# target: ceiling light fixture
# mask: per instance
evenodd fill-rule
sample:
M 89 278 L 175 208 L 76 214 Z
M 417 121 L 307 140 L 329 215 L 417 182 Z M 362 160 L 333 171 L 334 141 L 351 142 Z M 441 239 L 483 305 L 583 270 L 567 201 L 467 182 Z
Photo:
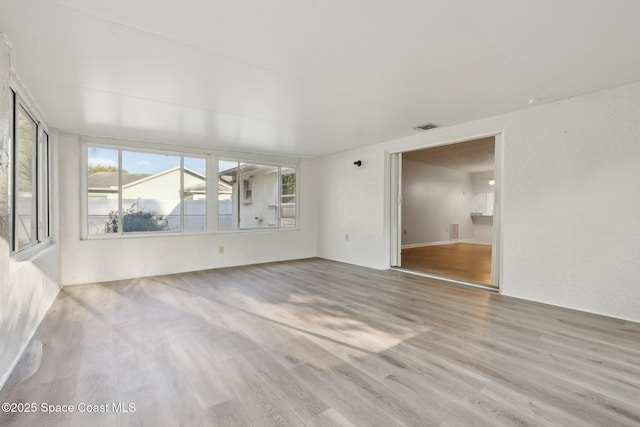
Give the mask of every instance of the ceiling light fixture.
M 422 125 L 416 126 L 412 129 L 417 130 L 429 130 L 435 128 L 439 127 L 438 126 L 432 123 L 427 123 Z
M 495 185 L 495 181 L 494 179 L 490 179 L 488 182 L 488 183 L 490 186 L 494 186 Z

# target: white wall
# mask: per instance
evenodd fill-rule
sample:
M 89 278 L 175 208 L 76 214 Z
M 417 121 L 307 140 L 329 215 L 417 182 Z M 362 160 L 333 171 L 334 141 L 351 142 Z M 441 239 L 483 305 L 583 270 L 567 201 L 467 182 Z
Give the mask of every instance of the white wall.
M 444 242 L 449 240 L 449 224 L 454 223 L 459 224 L 459 240 L 473 239 L 473 225 L 470 215 L 474 198 L 473 184 L 470 175 L 464 172 L 404 159 L 402 167 L 402 245 L 417 245 L 438 242 Z
M 494 211 L 495 193 L 495 186 L 489 185 L 489 180 L 493 179 L 495 182 L 495 172 L 492 171 L 488 172 L 482 172 L 470 174 L 473 185 L 473 190 L 475 194 L 472 208 L 472 212 L 480 213 L 484 213 L 488 215 L 493 215 Z M 491 245 L 493 241 L 493 217 L 472 217 L 473 227 L 473 236 L 472 241 L 475 243 Z
M 11 115 L 9 89 L 10 82 L 28 104 L 33 104 L 26 90 L 12 81 L 10 74 L 10 50 L 4 36 L 0 31 L 0 345 L 0 389 L 6 381 L 19 357 L 59 291 L 59 247 L 55 242 L 55 233 L 58 228 L 57 219 L 57 204 L 54 190 L 53 198 L 52 223 L 54 243 L 43 249 L 39 247 L 37 252 L 28 257 L 22 256 L 21 260 L 10 254 L 9 236 L 8 195 L 9 159 L 8 150 L 10 142 L 10 125 Z M 53 182 L 51 187 L 56 188 L 55 146 L 56 140 L 54 133 L 50 140 L 53 154 L 51 164 Z
M 473 235 L 470 241 L 472 243 L 490 245 L 493 243 L 493 219 L 490 217 L 476 217 L 472 218 L 473 226 Z
M 526 109 L 508 114 L 426 132 L 325 157 L 320 160 L 319 234 L 318 255 L 326 258 L 378 268 L 388 268 L 390 264 L 388 180 L 388 153 L 474 138 L 500 131 L 504 132 L 504 166 L 502 208 L 502 255 L 501 292 L 508 295 L 640 322 L 640 166 L 640 83 L 625 86 Z M 357 159 L 363 159 L 363 168 L 354 171 L 350 166 Z M 351 232 L 350 242 L 344 239 L 344 232 Z
M 384 173 L 388 166 L 384 154 L 372 147 L 367 149 L 358 150 L 320 158 L 320 173 L 318 205 L 318 256 L 344 262 L 376 268 L 389 268 L 389 245 L 387 197 L 388 176 Z M 357 160 L 362 160 L 362 167 L 356 168 L 352 163 Z
M 298 178 L 300 190 L 299 207 L 299 230 L 273 230 L 194 235 L 179 235 L 155 237 L 141 237 L 89 240 L 80 240 L 80 200 L 81 196 L 80 171 L 80 142 L 77 134 L 60 133 L 60 145 L 61 229 L 62 261 L 61 272 L 63 285 L 81 284 L 238 265 L 312 257 L 316 255 L 317 227 L 317 186 L 316 159 L 301 159 Z M 219 253 L 218 246 L 224 246 L 224 254 Z
M 486 172 L 481 172 L 471 173 L 470 175 L 473 185 L 473 190 L 475 194 L 494 192 L 496 187 L 489 185 L 489 180 L 493 179 L 495 180 L 495 171 L 488 171 Z

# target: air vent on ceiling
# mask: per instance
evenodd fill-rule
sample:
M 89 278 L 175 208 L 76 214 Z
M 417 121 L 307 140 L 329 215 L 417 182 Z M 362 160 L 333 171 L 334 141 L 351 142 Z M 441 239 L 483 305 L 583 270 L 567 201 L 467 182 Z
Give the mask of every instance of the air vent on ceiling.
M 438 126 L 432 123 L 427 123 L 425 124 L 414 127 L 415 130 L 429 130 L 437 127 Z

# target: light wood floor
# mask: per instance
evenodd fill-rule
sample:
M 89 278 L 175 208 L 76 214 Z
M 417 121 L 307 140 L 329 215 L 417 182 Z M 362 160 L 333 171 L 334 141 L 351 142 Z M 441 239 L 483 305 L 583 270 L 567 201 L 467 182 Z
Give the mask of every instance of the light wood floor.
M 26 402 L 58 404 L 136 404 L 134 413 L 0 414 L 0 425 L 39 426 L 179 426 L 347 425 L 412 426 L 640 426 L 640 324 L 633 323 L 505 297 L 490 292 L 446 284 L 396 271 L 379 271 L 318 259 L 310 259 L 66 288 L 59 295 L 6 387 L 0 393 L 0 402 Z
M 460 243 L 401 249 L 401 260 L 402 268 L 449 278 L 486 285 L 493 286 L 491 282 L 491 257 L 492 245 L 487 245 Z

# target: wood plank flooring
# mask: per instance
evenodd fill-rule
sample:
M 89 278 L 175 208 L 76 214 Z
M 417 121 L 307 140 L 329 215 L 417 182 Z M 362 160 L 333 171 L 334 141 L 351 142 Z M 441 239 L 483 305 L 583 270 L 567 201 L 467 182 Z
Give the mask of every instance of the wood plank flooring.
M 492 245 L 461 243 L 450 244 L 429 246 L 402 249 L 401 256 L 402 268 L 453 279 L 491 286 L 491 267 Z
M 65 288 L 58 297 L 6 386 L 0 393 L 0 402 L 36 403 L 38 411 L 28 414 L 0 413 L 0 425 L 7 426 L 267 426 L 625 426 L 640 425 L 640 324 L 504 297 L 494 293 L 447 284 L 396 271 L 379 271 L 318 259 L 309 259 Z M 41 403 L 74 405 L 75 412 L 46 414 L 40 411 Z M 107 405 L 109 413 L 77 412 L 86 405 Z M 116 413 L 112 404 L 135 404 L 135 412 Z

